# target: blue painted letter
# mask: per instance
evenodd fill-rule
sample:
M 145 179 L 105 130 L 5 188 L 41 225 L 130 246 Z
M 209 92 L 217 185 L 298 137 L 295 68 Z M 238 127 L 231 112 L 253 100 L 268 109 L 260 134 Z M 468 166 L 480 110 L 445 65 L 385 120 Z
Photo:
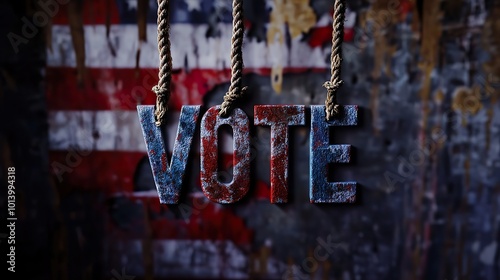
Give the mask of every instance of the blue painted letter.
M 357 125 L 358 115 L 358 106 L 342 106 L 342 115 L 336 119 L 331 121 L 326 121 L 325 110 L 325 106 L 311 106 L 311 122 L 310 145 L 310 203 L 350 203 L 355 202 L 356 196 L 356 182 L 327 182 L 328 168 L 328 163 L 349 163 L 351 155 L 351 145 L 330 145 L 329 140 L 329 126 L 353 126 Z
M 173 149 L 172 156 L 169 167 L 167 161 L 167 152 L 164 143 L 161 131 L 161 127 L 157 127 L 155 123 L 154 106 L 137 106 L 140 121 L 146 145 L 156 187 L 162 204 L 177 204 L 179 199 L 180 193 L 194 133 L 197 125 L 201 106 L 183 106 L 181 111 L 178 128 L 177 135 Z

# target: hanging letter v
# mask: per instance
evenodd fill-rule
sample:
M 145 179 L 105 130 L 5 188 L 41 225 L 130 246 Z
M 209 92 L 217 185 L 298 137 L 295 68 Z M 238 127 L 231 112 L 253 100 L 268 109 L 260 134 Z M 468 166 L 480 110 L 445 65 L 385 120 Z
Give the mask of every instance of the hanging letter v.
M 178 202 L 190 151 L 194 134 L 198 120 L 201 106 L 182 106 L 177 133 L 173 149 L 170 165 L 167 164 L 167 153 L 162 136 L 161 127 L 157 127 L 155 123 L 154 106 L 137 106 L 138 114 L 144 137 L 155 183 L 161 204 L 177 204 Z

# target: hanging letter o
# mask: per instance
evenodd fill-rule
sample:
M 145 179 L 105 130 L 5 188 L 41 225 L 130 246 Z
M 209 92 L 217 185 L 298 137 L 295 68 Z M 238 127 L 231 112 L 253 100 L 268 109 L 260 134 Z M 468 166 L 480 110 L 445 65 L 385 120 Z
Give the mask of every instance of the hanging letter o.
M 240 200 L 245 196 L 249 189 L 250 177 L 250 125 L 248 117 L 241 109 L 237 108 L 233 110 L 230 116 L 223 118 L 219 116 L 220 106 L 214 106 L 208 110 L 202 118 L 201 127 L 201 144 L 200 148 L 201 164 L 201 184 L 204 194 L 212 201 L 224 204 L 234 203 Z M 218 178 L 218 131 L 221 125 L 230 125 L 233 131 L 233 180 L 228 183 L 220 182 Z

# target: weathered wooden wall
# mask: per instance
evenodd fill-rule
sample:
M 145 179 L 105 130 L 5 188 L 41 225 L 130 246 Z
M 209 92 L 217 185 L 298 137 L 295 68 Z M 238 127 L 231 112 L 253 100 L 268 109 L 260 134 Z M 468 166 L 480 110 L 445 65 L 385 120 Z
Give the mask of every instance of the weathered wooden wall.
M 19 226 L 19 251 L 37 264 L 24 272 L 40 276 L 36 279 L 118 279 L 123 270 L 137 279 L 161 279 L 170 277 L 262 277 L 280 279 L 500 279 L 499 227 L 500 155 L 499 57 L 500 1 L 489 0 L 420 0 L 347 1 L 356 23 L 346 33 L 343 66 L 344 83 L 339 94 L 340 103 L 360 105 L 362 122 L 358 127 L 334 129 L 334 142 L 352 144 L 356 149 L 355 163 L 335 169 L 334 179 L 357 181 L 361 187 L 356 205 L 315 205 L 309 203 L 309 126 L 292 130 L 290 204 L 271 205 L 268 198 L 269 166 L 269 129 L 253 128 L 252 148 L 256 151 L 253 170 L 256 183 L 245 202 L 226 207 L 204 201 L 199 188 L 199 157 L 195 152 L 190 170 L 190 191 L 179 206 L 159 206 L 149 169 L 133 118 L 127 115 L 135 107 L 125 97 L 149 75 L 153 85 L 156 73 L 143 66 L 157 63 L 144 53 L 155 49 L 155 38 L 147 37 L 136 64 L 136 43 L 118 43 L 112 38 L 122 38 L 116 25 L 126 1 L 115 1 L 121 12 L 110 10 L 101 1 L 87 1 L 81 9 L 75 3 L 62 7 L 44 41 L 50 49 L 45 91 L 40 85 L 45 46 L 42 33 L 14 54 L 8 40 L 1 48 L 2 163 L 18 167 L 19 209 L 23 226 Z M 254 104 L 323 104 L 326 92 L 322 85 L 328 78 L 329 29 L 315 28 L 329 14 L 333 0 L 245 1 L 245 17 L 248 21 L 247 48 L 253 48 L 257 41 L 270 44 L 244 58 L 250 67 L 244 81 L 251 93 L 242 107 L 252 117 Z M 226 46 L 212 42 L 209 49 L 194 41 L 186 41 L 185 48 L 175 50 L 174 63 L 177 67 L 173 106 L 202 103 L 206 107 L 220 104 L 228 86 L 228 70 L 201 74 L 192 68 L 207 62 L 204 57 L 225 54 Z M 137 10 L 128 16 L 139 32 L 128 36 L 144 40 L 156 7 L 153 1 L 138 1 Z M 22 4 L 7 4 L 1 9 L 4 33 L 21 28 Z M 111 28 L 109 40 L 100 35 L 99 26 L 84 38 L 63 25 L 78 25 L 79 16 Z M 58 163 L 68 167 L 68 155 L 76 151 L 82 156 L 69 172 L 59 174 Z M 259 72 L 251 65 L 260 65 L 259 50 L 269 50 L 269 68 Z M 227 13 L 208 16 L 210 25 L 227 16 L 228 2 L 216 1 Z M 288 68 L 309 58 L 315 65 L 291 72 Z M 269 43 L 285 25 L 287 31 L 281 43 Z M 308 41 L 311 53 L 298 52 L 293 46 Z M 99 120 L 99 110 L 110 110 L 111 122 Z M 180 32 L 172 43 L 183 46 L 179 41 L 192 39 Z M 153 105 L 154 99 L 150 92 L 141 102 Z M 72 111 L 91 111 L 90 118 L 77 115 Z M 128 56 L 110 57 L 124 48 Z M 206 37 L 217 36 L 217 30 L 208 29 Z M 184 5 L 182 0 L 172 0 L 173 5 Z M 202 12 L 211 1 L 202 1 Z M 189 54 L 182 64 L 180 55 Z

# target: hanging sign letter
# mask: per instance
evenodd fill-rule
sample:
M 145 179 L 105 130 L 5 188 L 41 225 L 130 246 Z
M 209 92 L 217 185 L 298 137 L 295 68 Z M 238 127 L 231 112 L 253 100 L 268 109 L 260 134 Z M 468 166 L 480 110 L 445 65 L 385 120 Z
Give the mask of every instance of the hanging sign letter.
M 223 204 L 233 203 L 242 199 L 249 190 L 250 176 L 250 125 L 248 117 L 241 109 L 235 108 L 227 118 L 219 117 L 220 106 L 214 106 L 207 111 L 203 117 L 201 123 L 200 135 L 201 141 L 200 151 L 201 161 L 201 181 L 202 189 L 205 194 L 210 200 Z M 233 156 L 233 180 L 228 183 L 220 182 L 218 178 L 218 130 L 221 125 L 230 125 L 233 131 L 233 147 L 234 151 Z
M 160 199 L 160 203 L 165 204 L 177 204 L 179 199 L 186 167 L 188 160 L 194 134 L 198 120 L 201 106 L 182 106 L 176 138 L 174 145 L 172 157 L 169 166 L 167 166 L 167 151 L 165 147 L 161 130 L 161 126 L 155 125 L 154 106 L 137 106 L 139 118 L 145 141 L 155 183 Z
M 271 192 L 271 203 L 288 203 L 288 177 L 289 131 L 288 126 L 305 125 L 305 106 L 301 105 L 260 105 L 254 107 L 254 125 L 271 126 L 271 158 L 270 162 L 271 170 Z
M 329 121 L 326 120 L 325 106 L 311 106 L 311 122 L 310 145 L 310 203 L 350 203 L 355 202 L 356 194 L 356 182 L 328 182 L 328 163 L 349 163 L 351 158 L 351 145 L 330 145 L 329 136 L 329 131 L 331 126 L 355 126 L 358 122 L 358 106 L 353 105 L 345 106 L 341 106 L 343 113 L 339 117 Z

